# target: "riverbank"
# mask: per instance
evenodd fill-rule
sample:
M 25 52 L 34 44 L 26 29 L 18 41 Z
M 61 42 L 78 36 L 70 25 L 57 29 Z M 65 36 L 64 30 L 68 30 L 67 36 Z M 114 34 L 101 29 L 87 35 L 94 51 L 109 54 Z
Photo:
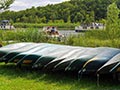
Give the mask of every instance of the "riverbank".
M 17 28 L 42 28 L 46 26 L 54 26 L 58 28 L 60 30 L 69 30 L 67 29 L 71 30 L 74 30 L 76 25 L 77 26 L 80 24 L 78 23 L 14 23 L 14 26 Z
M 120 48 L 120 37 L 119 32 L 117 35 L 113 35 L 111 32 L 111 34 L 106 31 L 107 30 L 103 30 L 97 31 L 99 30 L 87 32 L 81 33 L 76 33 L 73 31 L 71 31 L 67 30 L 69 31 L 63 30 L 65 31 L 61 31 L 59 32 L 65 35 L 66 36 L 67 34 L 67 37 L 62 38 L 61 42 L 60 40 L 59 42 L 58 39 L 54 38 L 50 38 L 46 37 L 45 33 L 44 32 L 40 32 L 40 29 L 36 28 L 22 28 L 20 29 L 21 28 L 14 30 L 3 31 L 2 29 L 0 32 L 0 43 L 3 43 L 3 41 L 9 41 L 13 40 L 11 41 L 26 42 L 35 42 L 40 43 L 38 42 L 50 43 L 61 44 L 77 46 L 92 47 L 109 47 Z

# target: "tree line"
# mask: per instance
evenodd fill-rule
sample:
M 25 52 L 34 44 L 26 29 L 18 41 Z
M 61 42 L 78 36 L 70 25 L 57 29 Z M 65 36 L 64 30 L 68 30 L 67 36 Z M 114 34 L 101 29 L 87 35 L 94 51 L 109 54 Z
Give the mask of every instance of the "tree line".
M 42 7 L 33 7 L 29 9 L 24 10 L 16 12 L 14 11 L 10 11 L 8 10 L 2 13 L 0 13 L 0 20 L 7 19 L 14 23 L 18 22 L 29 23 L 61 23 L 67 22 L 68 23 L 78 23 L 76 22 L 83 23 L 87 23 L 97 21 L 101 21 L 102 19 L 106 19 L 107 15 L 107 7 L 111 4 L 116 1 L 117 7 L 120 8 L 120 0 L 72 0 L 58 4 L 53 5 L 53 4 Z

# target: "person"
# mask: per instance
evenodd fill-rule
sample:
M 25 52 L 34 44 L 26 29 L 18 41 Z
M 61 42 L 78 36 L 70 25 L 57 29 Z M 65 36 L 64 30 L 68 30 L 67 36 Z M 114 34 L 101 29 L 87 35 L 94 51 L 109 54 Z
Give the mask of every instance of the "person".
M 52 27 L 51 32 L 55 32 L 55 27 Z
M 56 31 L 54 26 L 53 28 L 52 26 L 51 33 L 51 34 L 55 34 L 55 30 Z
M 46 34 L 49 34 L 50 32 L 50 27 L 49 26 L 44 28 Z

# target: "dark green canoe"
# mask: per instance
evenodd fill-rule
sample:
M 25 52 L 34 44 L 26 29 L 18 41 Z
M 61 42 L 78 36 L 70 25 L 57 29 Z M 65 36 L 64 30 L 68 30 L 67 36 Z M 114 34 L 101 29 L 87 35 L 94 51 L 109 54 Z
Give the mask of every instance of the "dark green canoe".
M 25 52 L 35 48 L 36 47 L 40 45 L 41 44 L 34 44 L 36 43 L 27 45 L 15 50 L 12 50 L 2 57 L 4 62 L 7 63 L 10 59 L 23 52 Z
M 20 49 L 26 46 L 33 44 L 34 43 L 15 43 L 17 44 L 12 44 L 4 46 L 0 48 L 0 59 L 1 63 L 3 60 L 3 56 L 7 55 L 8 53 L 14 50 Z
M 61 61 L 61 62 L 54 66 L 53 71 L 56 71 L 61 70 L 59 71 L 65 70 L 65 69 L 69 64 L 70 62 L 74 60 L 74 59 L 78 57 L 83 53 L 85 52 L 85 49 L 83 48 L 79 49 L 81 48 L 78 49 L 75 51 L 74 52 L 72 55 Z M 87 48 L 86 49 L 87 51 Z
M 31 46 L 32 48 L 24 52 L 22 52 L 19 54 L 17 53 L 18 54 L 12 57 L 10 60 L 8 60 L 8 62 L 14 62 L 17 63 L 20 59 L 27 57 L 29 54 L 32 54 L 32 53 L 38 52 L 39 50 L 43 49 L 51 45 L 51 44 L 45 44 L 45 43 L 41 43 L 41 44 L 33 45 Z M 15 53 L 16 53 L 16 52 Z
M 44 64 L 49 61 L 55 58 L 56 56 L 57 58 L 57 54 L 60 54 L 55 52 L 58 51 L 60 52 L 59 49 L 62 50 L 63 46 L 57 45 L 53 45 L 49 46 L 51 45 L 47 46 L 43 49 L 41 49 L 38 51 L 33 53 L 27 54 L 27 56 L 23 58 L 18 62 L 17 61 L 17 65 L 24 64 L 25 64 L 29 65 L 27 64 L 31 65 L 35 64 L 34 65 L 33 67 L 38 65 L 39 64 L 40 66 L 40 63 Z M 30 60 L 30 63 L 26 63 L 24 62 L 29 62 Z M 34 58 L 31 58 L 30 59 L 30 55 L 32 57 Z M 33 57 L 38 57 L 39 58 L 35 58 Z M 52 55 L 49 55 L 50 54 Z
M 72 49 L 70 48 L 69 48 L 65 47 L 67 48 L 63 47 L 61 48 L 59 48 L 52 52 L 47 54 L 48 55 L 45 55 L 39 58 L 35 64 L 34 63 L 35 67 L 37 64 L 40 69 L 40 67 L 43 68 L 44 67 L 50 62 L 56 59 L 61 57 L 61 56 L 69 51 L 69 49 Z M 46 70 L 47 70 L 48 69 L 46 69 Z M 45 68 L 44 68 L 44 69 L 45 69 Z
M 99 73 L 99 74 L 107 74 L 107 73 L 117 72 L 117 70 L 119 70 L 119 65 L 118 64 L 120 63 L 120 53 L 115 56 L 107 62 L 103 66 L 98 69 L 97 73 Z M 118 65 L 118 66 L 117 65 Z
M 66 69 L 68 71 L 73 71 L 71 72 L 75 71 L 73 72 L 78 72 L 83 66 L 86 62 L 94 57 L 105 50 L 106 49 L 102 47 L 100 48 L 92 48 L 88 50 L 85 50 L 87 51 L 83 53 L 77 58 L 70 63 Z
M 105 51 L 100 54 L 99 54 L 85 63 L 82 70 L 84 71 L 82 72 L 87 74 L 88 73 L 96 73 L 98 69 L 108 61 L 113 57 L 119 53 L 120 53 L 120 50 L 119 49 L 111 48 L 106 48 Z
M 0 48 L 0 60 L 3 61 L 3 60 L 6 62 L 15 63 L 18 65 L 26 65 L 35 68 L 40 68 L 44 70 L 55 71 L 59 71 L 57 70 L 64 71 L 71 71 L 82 72 L 83 74 L 87 73 L 86 74 L 92 73 L 96 74 L 96 72 L 100 74 L 120 72 L 120 49 L 106 47 L 92 48 L 77 47 L 71 46 L 62 45 L 43 43 L 37 43 L 39 44 L 33 43 L 18 43 L 16 44 L 11 44 Z
M 63 60 L 69 56 L 69 54 L 73 54 L 70 52 L 74 52 L 74 48 L 73 50 L 70 48 L 66 49 L 65 49 L 63 53 L 59 53 L 62 55 L 58 57 L 50 62 L 44 66 L 44 69 L 47 70 L 52 70 L 54 67 L 56 65 Z
M 71 47 L 73 48 L 71 48 L 66 49 L 65 47 L 65 50 L 68 50 L 60 56 L 62 57 L 59 57 L 53 60 L 46 65 L 45 66 L 44 68 L 48 70 L 52 70 L 54 67 L 56 65 L 60 62 L 66 59 L 67 58 L 68 58 L 73 55 L 76 51 L 79 51 L 77 50 L 81 48 L 82 50 L 84 48 L 80 47 L 80 48 L 75 48 Z

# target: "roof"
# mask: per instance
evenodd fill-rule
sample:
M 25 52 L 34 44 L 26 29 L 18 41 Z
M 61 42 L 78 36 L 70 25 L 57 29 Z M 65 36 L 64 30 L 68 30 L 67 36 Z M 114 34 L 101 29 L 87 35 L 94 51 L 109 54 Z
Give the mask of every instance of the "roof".
M 9 20 L 2 20 L 1 23 L 9 23 Z

